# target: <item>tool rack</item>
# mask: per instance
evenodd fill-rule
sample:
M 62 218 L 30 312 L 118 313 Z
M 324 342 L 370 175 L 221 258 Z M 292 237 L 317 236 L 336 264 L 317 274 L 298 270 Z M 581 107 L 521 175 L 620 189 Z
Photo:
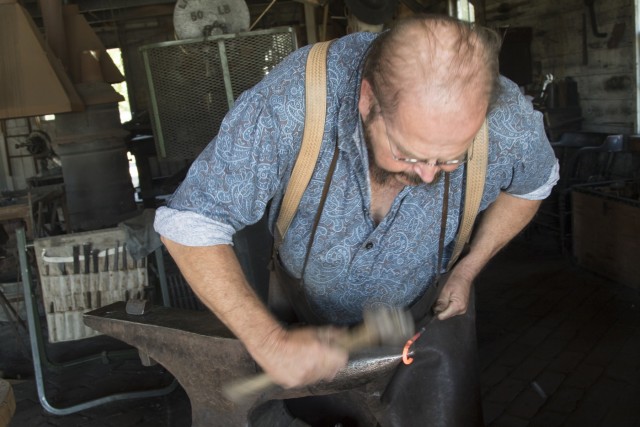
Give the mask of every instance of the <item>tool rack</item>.
M 49 257 L 42 254 L 40 262 L 42 266 L 41 277 L 46 276 L 50 284 L 66 286 L 67 292 L 62 293 L 50 287 L 49 294 L 42 288 L 49 329 L 50 342 L 65 341 L 69 339 L 77 339 L 97 333 L 88 333 L 74 321 L 77 311 L 86 311 L 86 307 L 98 308 L 114 298 L 132 298 L 138 296 L 136 293 L 140 283 L 146 283 L 146 266 L 139 267 L 137 261 L 133 269 L 135 278 L 132 287 L 123 282 L 123 277 L 130 276 L 130 268 L 123 269 L 125 260 L 119 255 L 117 265 L 115 260 L 116 254 L 121 254 L 121 250 L 102 249 L 96 245 L 99 240 L 87 240 L 84 245 L 72 245 L 71 257 L 62 255 Z M 52 362 L 47 356 L 37 302 L 37 282 L 33 280 L 32 268 L 28 260 L 28 248 L 46 249 L 47 242 L 56 242 L 49 239 L 28 245 L 25 230 L 20 228 L 16 232 L 19 259 L 37 390 L 40 403 L 46 411 L 55 415 L 66 415 L 118 400 L 163 396 L 172 392 L 178 386 L 175 379 L 167 386 L 152 390 L 135 391 L 113 394 L 62 408 L 53 406 L 45 394 L 43 364 L 55 372 L 105 358 L 104 352 L 98 354 L 61 363 Z M 170 306 L 161 247 L 154 250 L 163 304 Z M 111 352 L 105 357 L 109 360 L 128 358 L 137 355 L 137 350 L 133 349 Z M 102 285 L 109 284 L 114 288 L 110 291 L 100 288 L 99 282 L 101 272 L 104 278 Z M 60 329 L 72 324 L 73 332 L 67 333 Z M 69 309 L 60 316 L 61 311 L 56 312 L 56 307 Z M 58 243 L 67 236 L 58 236 Z M 53 274 L 56 267 L 59 274 Z M 71 264 L 71 275 L 69 270 L 68 264 Z M 127 263 L 134 262 L 130 258 Z M 98 263 L 94 262 L 97 255 Z

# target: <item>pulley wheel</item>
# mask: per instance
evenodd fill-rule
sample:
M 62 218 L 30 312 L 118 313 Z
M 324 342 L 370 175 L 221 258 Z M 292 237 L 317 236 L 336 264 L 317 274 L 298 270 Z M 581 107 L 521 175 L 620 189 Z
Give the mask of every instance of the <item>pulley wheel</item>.
M 250 24 L 250 17 L 248 7 L 244 0 L 179 0 L 176 4 L 173 17 L 175 33 L 178 39 L 189 39 L 200 38 L 214 35 L 235 33 L 248 31 Z

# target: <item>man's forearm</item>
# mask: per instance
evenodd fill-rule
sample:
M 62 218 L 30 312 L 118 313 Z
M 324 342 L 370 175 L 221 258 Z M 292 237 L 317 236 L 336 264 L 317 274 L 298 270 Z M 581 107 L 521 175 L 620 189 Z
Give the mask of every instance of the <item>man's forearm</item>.
M 539 208 L 541 201 L 518 198 L 502 192 L 491 206 L 485 212 L 479 224 L 474 237 L 470 243 L 469 251 L 465 257 L 461 259 L 455 269 L 465 275 L 469 280 L 473 280 L 480 272 L 492 257 L 498 252 L 521 231 L 531 220 Z
M 199 298 L 251 351 L 252 347 L 263 345 L 262 341 L 281 326 L 268 311 L 246 280 L 236 256 L 231 246 L 227 245 L 221 245 L 205 247 L 193 247 L 181 245 L 166 238 L 162 238 L 163 242 L 176 262 L 186 280 Z
M 439 313 L 438 318 L 443 320 L 466 312 L 473 281 L 491 258 L 525 227 L 533 217 L 541 202 L 517 198 L 502 192 L 494 203 L 486 210 L 480 222 L 475 235 L 471 242 L 469 252 L 456 264 L 438 297 L 434 310 Z
M 325 329 L 322 340 L 317 329 L 309 327 L 290 330 L 284 328 L 261 301 L 246 280 L 234 251 L 229 245 L 222 245 L 206 247 L 192 247 L 181 245 L 166 238 L 162 238 L 164 243 L 191 287 L 204 304 L 240 339 L 255 360 L 275 382 L 286 387 L 299 386 L 334 377 L 338 370 L 347 363 L 348 357 L 346 350 L 331 345 L 333 335 L 343 334 L 342 330 Z

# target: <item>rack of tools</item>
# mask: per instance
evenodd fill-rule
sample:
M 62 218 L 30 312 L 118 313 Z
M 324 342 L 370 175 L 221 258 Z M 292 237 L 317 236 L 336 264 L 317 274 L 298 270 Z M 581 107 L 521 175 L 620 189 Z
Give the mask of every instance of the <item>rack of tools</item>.
M 146 258 L 136 260 L 130 256 L 126 246 L 125 232 L 118 228 L 37 239 L 28 245 L 25 230 L 21 228 L 16 231 L 17 245 L 32 355 L 39 401 L 47 412 L 57 415 L 66 415 L 111 402 L 128 399 L 161 396 L 171 393 L 178 386 L 175 378 L 168 385 L 153 389 L 114 393 L 65 407 L 54 406 L 46 394 L 44 368 L 58 372 L 96 361 L 109 361 L 137 357 L 138 353 L 135 349 L 108 351 L 60 363 L 51 361 L 47 354 L 37 299 L 40 292 L 42 298 L 47 322 L 49 342 L 72 341 L 100 334 L 84 325 L 82 313 L 115 302 L 144 298 L 148 282 Z M 161 247 L 155 251 L 156 268 L 163 304 L 169 305 L 169 297 Z M 40 282 L 33 279 L 31 256 L 35 253 Z
M 49 343 L 68 341 L 99 335 L 98 332 L 84 325 L 82 317 L 84 312 L 118 301 L 127 301 L 131 299 L 144 299 L 145 289 L 148 285 L 146 259 L 135 260 L 127 251 L 125 231 L 119 227 L 109 229 L 43 238 L 34 240 L 34 249 L 37 262 L 47 323 Z

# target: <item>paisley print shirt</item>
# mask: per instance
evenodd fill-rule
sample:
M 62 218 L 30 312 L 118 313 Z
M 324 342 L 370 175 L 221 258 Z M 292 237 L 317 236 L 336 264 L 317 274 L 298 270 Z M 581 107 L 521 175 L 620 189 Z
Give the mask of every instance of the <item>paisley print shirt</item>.
M 386 217 L 376 226 L 369 213 L 371 199 L 367 155 L 357 108 L 363 58 L 375 34 L 356 33 L 334 41 L 329 51 L 327 71 L 327 116 L 319 160 L 280 251 L 283 265 L 292 276 L 300 279 L 308 241 L 325 179 L 336 145 L 339 151 L 336 168 L 304 273 L 305 290 L 313 309 L 331 323 L 348 324 L 360 321 L 364 307 L 377 304 L 408 306 L 424 293 L 436 276 L 444 181 L 404 188 L 395 199 Z M 309 50 L 309 46 L 297 50 L 270 72 L 257 86 L 241 95 L 222 123 L 218 134 L 193 163 L 186 178 L 164 207 L 157 209 L 155 227 L 159 233 L 181 244 L 195 246 L 230 244 L 236 231 L 256 222 L 264 215 L 269 203 L 268 222 L 273 232 L 281 203 L 302 139 L 305 111 L 305 64 Z M 546 197 L 557 178 L 557 163 L 546 137 L 541 116 L 522 95 L 514 83 L 501 77 L 501 92 L 497 102 L 488 115 L 490 145 L 487 177 L 480 209 L 485 210 L 502 191 L 524 198 L 539 199 Z M 443 265 L 450 257 L 461 214 L 464 189 L 464 166 L 452 172 Z

